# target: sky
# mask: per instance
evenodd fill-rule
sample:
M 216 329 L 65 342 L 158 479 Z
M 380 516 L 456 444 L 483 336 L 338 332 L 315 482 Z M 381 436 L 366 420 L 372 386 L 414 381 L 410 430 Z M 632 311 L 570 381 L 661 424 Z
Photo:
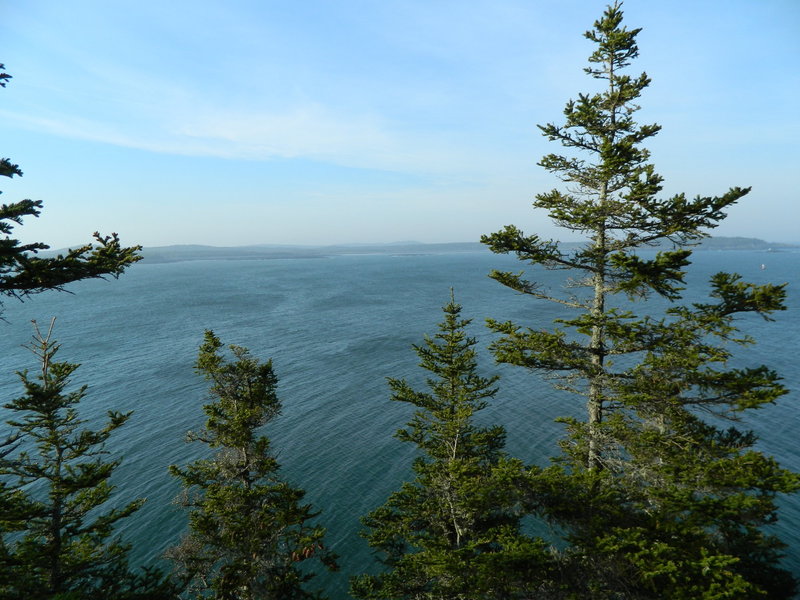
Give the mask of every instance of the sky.
M 302 2 L 263 0 L 113 0 L 0 0 L 0 60 L 13 78 L 0 93 L 0 154 L 19 164 L 25 176 L 0 182 L 4 203 L 30 198 L 45 201 L 41 217 L 27 220 L 13 234 L 26 242 L 45 241 L 56 249 L 86 243 L 93 231 L 118 232 L 124 243 L 151 246 L 198 243 L 216 245 L 474 241 L 511 223 L 532 234 L 574 241 L 530 205 L 536 194 L 561 186 L 558 180 L 536 164 L 543 155 L 562 150 L 540 134 L 536 124 L 560 123 L 565 102 L 581 93 L 598 91 L 596 83 L 582 72 L 594 45 L 582 36 L 606 6 L 593 0 L 306 0 Z M 713 234 L 756 237 L 775 242 L 800 242 L 798 172 L 800 161 L 800 0 L 627 0 L 623 5 L 626 26 L 643 29 L 638 38 L 640 54 L 629 72 L 646 71 L 653 81 L 640 100 L 639 123 L 658 122 L 664 129 L 647 143 L 657 170 L 665 179 L 664 195 L 717 196 L 733 186 L 754 187 Z

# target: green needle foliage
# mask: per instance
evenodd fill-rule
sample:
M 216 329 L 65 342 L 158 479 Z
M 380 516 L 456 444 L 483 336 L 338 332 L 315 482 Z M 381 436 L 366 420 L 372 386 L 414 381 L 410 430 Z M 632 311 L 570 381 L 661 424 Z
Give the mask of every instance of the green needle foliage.
M 243 600 L 319 598 L 318 594 L 306 591 L 304 585 L 314 576 L 303 561 L 313 559 L 329 569 L 336 570 L 335 556 L 323 544 L 324 528 L 308 524 L 317 515 L 310 506 L 302 503 L 305 491 L 290 486 L 278 475 L 279 467 L 267 437 L 258 435 L 257 430 L 279 415 L 281 405 L 276 393 L 277 380 L 270 361 L 262 363 L 252 357 L 245 348 L 229 346 L 234 362 L 229 362 L 221 352 L 223 343 L 210 331 L 206 331 L 195 368 L 211 383 L 210 393 L 215 402 L 203 406 L 208 419 L 204 431 L 188 433 L 188 441 L 200 441 L 216 451 L 212 458 L 195 461 L 183 468 L 172 465 L 169 472 L 180 479 L 185 489 L 179 501 L 189 509 L 189 531 L 178 545 L 168 551 L 167 556 L 174 561 L 185 586 L 184 597 Z
M 19 428 L 0 441 L 0 456 L 4 478 L 0 482 L 0 588 L 7 597 L 46 598 L 58 593 L 60 598 L 72 597 L 67 589 L 80 589 L 76 597 L 135 597 L 134 587 L 146 590 L 141 597 L 158 597 L 159 574 L 146 571 L 134 586 L 124 564 L 125 546 L 118 544 L 103 546 L 114 522 L 138 508 L 136 502 L 123 511 L 115 511 L 93 523 L 95 528 L 84 529 L 84 516 L 93 507 L 104 503 L 112 489 L 106 481 L 116 463 L 81 463 L 81 458 L 102 453 L 98 448 L 112 430 L 123 424 L 127 417 L 114 412 L 108 426 L 99 432 L 86 431 L 78 433 L 76 428 L 82 423 L 71 406 L 81 399 L 83 390 L 62 396 L 61 391 L 77 365 L 49 362 L 58 345 L 38 336 L 36 353 L 44 364 L 39 384 L 22 376 L 29 396 L 6 405 L 10 410 L 30 410 L 33 415 L 18 423 Z M 15 224 L 20 225 L 27 216 L 39 216 L 42 202 L 28 199 L 0 206 L 0 296 L 22 299 L 30 295 L 49 290 L 63 290 L 66 284 L 87 278 L 118 277 L 127 267 L 140 259 L 139 246 L 123 248 L 117 235 L 105 236 L 94 233 L 96 245 L 89 244 L 53 257 L 37 257 L 37 252 L 50 248 L 42 242 L 23 244 L 11 237 Z M 0 175 L 10 178 L 23 175 L 20 167 L 3 157 L 0 161 Z M 21 481 L 29 483 L 34 491 L 49 486 L 49 503 L 35 499 Z M 12 78 L 0 63 L 0 88 Z M 32 439 L 40 446 L 39 456 L 26 452 Z M 98 560 L 107 564 L 102 578 L 97 568 Z
M 774 496 L 798 490 L 798 478 L 753 448 L 756 436 L 735 426 L 745 412 L 773 402 L 786 393 L 777 374 L 764 366 L 730 369 L 731 348 L 753 342 L 736 331 L 735 317 L 752 312 L 766 318 L 784 307 L 784 285 L 750 285 L 735 274 L 719 273 L 711 278 L 710 302 L 672 306 L 657 317 L 653 308 L 637 315 L 636 304 L 654 295 L 673 302 L 680 300 L 692 246 L 725 217 L 724 211 L 750 191 L 736 187 L 717 197 L 658 197 L 663 184 L 641 143 L 658 133 L 660 126 L 636 124 L 637 100 L 650 81 L 647 75 L 630 76 L 624 71 L 638 55 L 635 31 L 623 27 L 621 3 L 614 3 L 584 36 L 596 44 L 585 71 L 604 88 L 566 103 L 564 124 L 539 126 L 546 138 L 560 142 L 569 153 L 546 155 L 539 164 L 566 183 L 566 191 L 555 190 L 537 195 L 533 206 L 546 210 L 557 225 L 584 235 L 588 242 L 573 251 L 510 226 L 481 239 L 496 253 L 513 253 L 535 267 L 564 270 L 569 277 L 566 294 L 559 294 L 524 278 L 524 273 L 494 272 L 490 276 L 519 293 L 561 304 L 572 314 L 556 321 L 554 330 L 540 330 L 489 320 L 489 326 L 502 336 L 491 346 L 498 361 L 522 366 L 555 378 L 559 387 L 586 397 L 586 419 L 564 419 L 569 429 L 558 468 L 549 469 L 539 481 L 550 518 L 564 530 L 571 545 L 564 554 L 576 598 L 789 598 L 795 582 L 778 564 L 782 543 L 764 531 L 777 517 Z M 662 249 L 639 254 L 655 245 Z
M 426 337 L 424 346 L 413 346 L 421 361 L 420 366 L 430 373 L 427 392 L 416 391 L 404 380 L 389 379 L 393 400 L 410 403 L 418 408 L 409 424 L 395 434 L 398 439 L 416 444 L 423 454 L 413 462 L 414 480 L 406 483 L 382 506 L 361 520 L 369 529 L 364 535 L 381 557 L 386 570 L 378 575 L 362 575 L 351 580 L 351 594 L 360 599 L 404 598 L 425 599 L 530 598 L 548 588 L 550 554 L 542 542 L 522 534 L 521 521 L 532 475 L 521 462 L 504 454 L 505 432 L 501 426 L 479 427 L 473 421 L 474 414 L 484 408 L 495 394 L 497 377 L 485 378 L 478 376 L 474 338 L 467 337 L 465 330 L 470 321 L 460 319 L 461 307 L 453 301 L 444 307 L 445 318 L 434 338 Z
M 3 406 L 18 417 L 7 422 L 15 432 L 0 457 L 0 475 L 3 487 L 0 529 L 3 533 L 0 551 L 0 598 L 73 599 L 153 599 L 173 597 L 173 590 L 154 569 L 135 574 L 127 566 L 128 546 L 112 536 L 114 525 L 137 510 L 145 501 L 141 499 L 116 508 L 104 508 L 114 488 L 109 479 L 120 460 L 104 461 L 105 443 L 114 431 L 128 420 L 130 413 L 108 412 L 108 423 L 98 431 L 84 428 L 85 420 L 79 418 L 76 407 L 86 393 L 85 386 L 71 392 L 65 391 L 71 375 L 79 365 L 54 361 L 59 345 L 50 339 L 53 324 L 45 336 L 38 329 L 30 348 L 40 361 L 40 373 L 32 379 L 27 371 L 19 373 L 26 394 Z
M 0 235 L 4 236 L 0 241 L 0 295 L 21 299 L 29 295 L 49 290 L 63 290 L 66 284 L 88 278 L 117 277 L 129 266 L 140 259 L 141 246 L 123 247 L 116 233 L 104 237 L 97 232 L 93 234 L 96 244 L 88 244 L 51 257 L 35 256 L 39 251 L 48 249 L 49 245 L 39 242 L 24 244 L 11 237 L 15 224 L 20 225 L 25 217 L 39 217 L 43 201 L 26 199 L 13 203 L 0 205 Z M 7 177 L 23 176 L 19 166 L 4 157 L 0 161 L 0 175 Z M 4 65 L 0 64 L 0 87 L 4 87 L 11 76 L 3 72 Z

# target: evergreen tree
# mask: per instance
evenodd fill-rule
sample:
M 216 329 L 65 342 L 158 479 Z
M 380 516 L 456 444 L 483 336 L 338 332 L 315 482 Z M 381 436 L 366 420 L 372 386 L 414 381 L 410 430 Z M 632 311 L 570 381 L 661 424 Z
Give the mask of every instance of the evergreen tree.
M 222 342 L 210 331 L 206 331 L 195 368 L 211 383 L 210 392 L 214 402 L 203 407 L 208 418 L 204 431 L 188 433 L 187 441 L 201 441 L 217 451 L 212 458 L 194 461 L 184 468 L 172 466 L 169 471 L 181 480 L 185 490 L 179 501 L 189 509 L 189 531 L 178 545 L 168 552 L 186 586 L 185 597 L 242 600 L 317 598 L 318 594 L 306 591 L 305 585 L 314 574 L 300 562 L 313 558 L 329 569 L 336 570 L 335 555 L 323 546 L 324 528 L 308 523 L 317 515 L 308 504 L 302 504 L 304 491 L 290 486 L 278 474 L 279 467 L 267 437 L 258 435 L 257 430 L 280 414 L 281 404 L 275 392 L 277 381 L 270 361 L 262 363 L 252 357 L 245 348 L 229 346 L 234 362 L 228 361 L 221 352 Z
M 88 244 L 53 257 L 40 257 L 35 255 L 40 251 L 49 249 L 48 245 L 40 242 L 22 244 L 11 236 L 15 224 L 22 224 L 24 217 L 39 217 L 42 201 L 26 199 L 13 203 L 0 205 L 0 234 L 6 236 L 0 240 L 0 295 L 21 299 L 29 295 L 49 290 L 62 290 L 66 284 L 79 280 L 108 276 L 117 277 L 131 264 L 141 259 L 137 253 L 142 247 L 122 247 L 116 232 L 107 237 L 94 232 L 95 245 Z M 20 167 L 3 157 L 0 161 L 0 175 L 8 177 L 23 176 Z M 12 77 L 3 71 L 4 65 L 0 64 L 0 88 Z
M 137 510 L 144 501 L 136 500 L 118 508 L 104 509 L 114 488 L 109 479 L 120 460 L 104 461 L 105 443 L 114 431 L 128 420 L 131 414 L 109 411 L 106 425 L 98 430 L 83 428 L 86 420 L 80 419 L 76 407 L 86 393 L 86 386 L 66 392 L 70 377 L 78 365 L 54 360 L 60 346 L 51 340 L 52 325 L 45 336 L 38 329 L 30 348 L 40 361 L 40 373 L 32 379 L 27 371 L 19 373 L 26 393 L 3 407 L 20 416 L 7 422 L 20 436 L 18 442 L 7 445 L 0 459 L 0 474 L 3 478 L 3 508 L 0 524 L 2 539 L 0 546 L 0 598 L 153 599 L 173 597 L 173 590 L 156 570 L 146 570 L 137 574 L 128 569 L 127 558 L 128 546 L 112 536 L 114 525 Z
M 117 233 L 110 236 L 94 235 L 97 246 L 89 244 L 53 257 L 38 257 L 37 253 L 50 247 L 43 243 L 22 244 L 11 236 L 15 224 L 22 224 L 24 216 L 39 216 L 42 202 L 28 199 L 13 203 L 0 205 L 0 234 L 5 235 L 0 241 L 0 296 L 22 299 L 29 295 L 49 290 L 62 290 L 67 283 L 83 279 L 110 276 L 117 277 L 131 264 L 139 260 L 139 246 L 127 248 L 121 246 Z M 42 507 L 14 484 L 0 479 L 0 590 L 20 589 L 19 572 L 26 572 L 26 562 L 20 563 L 8 546 L 6 539 L 10 533 L 27 531 L 28 518 Z M 20 439 L 23 431 L 13 431 L 0 442 L 0 460 L 4 460 L 4 470 L 10 464 L 6 458 L 14 455 L 25 441 Z M 0 158 L 0 175 L 10 178 L 23 175 L 21 169 L 8 158 Z M 60 367 L 62 372 L 48 375 L 52 381 L 68 377 L 69 367 Z M 0 64 L 0 87 L 5 87 L 11 76 L 3 71 L 4 65 Z M 56 465 L 41 463 L 42 473 L 50 473 Z M 127 578 L 118 573 L 120 582 Z M 114 565 L 119 566 L 123 561 L 117 561 Z M 31 573 L 32 582 L 37 576 Z
M 478 375 L 474 338 L 467 337 L 465 329 L 470 321 L 460 319 L 461 307 L 453 301 L 444 307 L 445 317 L 434 339 L 426 336 L 424 346 L 413 346 L 421 361 L 420 366 L 431 374 L 427 381 L 429 392 L 416 391 L 404 380 L 389 379 L 393 400 L 410 403 L 418 408 L 411 422 L 395 434 L 398 439 L 416 444 L 423 454 L 413 462 L 414 479 L 389 497 L 388 502 L 361 520 L 369 529 L 364 535 L 381 555 L 386 571 L 376 575 L 362 575 L 351 580 L 351 592 L 357 599 L 410 598 L 420 599 L 517 598 L 541 597 L 548 587 L 550 558 L 544 544 L 521 533 L 521 520 L 531 476 L 521 462 L 504 454 L 505 432 L 502 426 L 480 427 L 473 422 L 474 414 L 484 408 L 495 394 L 497 377 L 485 378 Z
M 568 569 L 577 597 L 751 598 L 768 593 L 771 598 L 791 597 L 794 581 L 777 563 L 781 542 L 763 531 L 776 517 L 775 494 L 796 491 L 799 479 L 753 449 L 754 434 L 735 428 L 718 428 L 719 418 L 738 420 L 744 411 L 771 403 L 785 393 L 777 374 L 765 367 L 730 369 L 731 344 L 748 344 L 753 340 L 737 334 L 734 317 L 751 311 L 766 318 L 784 307 L 784 286 L 746 284 L 738 275 L 721 273 L 711 277 L 711 302 L 668 308 L 661 317 L 636 315 L 634 302 L 656 295 L 671 301 L 679 301 L 692 246 L 725 216 L 723 211 L 749 192 L 749 188 L 733 188 L 719 197 L 657 197 L 663 185 L 641 143 L 659 132 L 660 126 L 636 124 L 637 99 L 650 81 L 645 73 L 633 78 L 624 71 L 638 54 L 635 31 L 622 27 L 621 3 L 614 3 L 585 35 L 597 45 L 585 73 L 604 83 L 605 89 L 567 102 L 564 124 L 539 126 L 547 139 L 560 142 L 571 153 L 546 155 L 539 164 L 568 184 L 566 192 L 557 190 L 537 195 L 533 206 L 545 209 L 558 225 L 585 235 L 589 242 L 573 251 L 510 226 L 481 240 L 497 253 L 512 253 L 535 266 L 564 270 L 569 274 L 568 294 L 560 295 L 524 278 L 524 273 L 492 272 L 491 277 L 520 293 L 558 303 L 575 313 L 558 321 L 555 330 L 536 330 L 508 322 L 488 321 L 491 328 L 502 336 L 492 345 L 497 359 L 558 377 L 559 386 L 586 397 L 586 419 L 565 419 L 569 430 L 559 468 L 551 469 L 540 481 L 551 518 L 565 529 L 572 546 L 565 555 L 576 567 Z M 639 254 L 657 244 L 662 250 Z

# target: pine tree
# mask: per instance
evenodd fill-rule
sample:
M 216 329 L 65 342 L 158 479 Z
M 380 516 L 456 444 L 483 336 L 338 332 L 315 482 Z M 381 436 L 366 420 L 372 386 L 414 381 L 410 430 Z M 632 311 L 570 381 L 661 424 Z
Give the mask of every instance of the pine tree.
M 469 321 L 460 318 L 461 307 L 453 301 L 444 307 L 445 320 L 439 325 L 439 333 L 414 348 L 421 361 L 420 366 L 430 373 L 427 392 L 415 391 L 405 380 L 389 379 L 393 400 L 413 404 L 417 409 L 412 420 L 395 434 L 398 439 L 416 444 L 423 454 L 413 462 L 414 479 L 389 497 L 388 502 L 361 520 L 368 528 L 364 535 L 380 554 L 386 571 L 376 575 L 362 575 L 351 580 L 351 594 L 360 599 L 399 598 L 463 599 L 472 598 L 526 598 L 543 593 L 549 584 L 549 553 L 541 541 L 522 534 L 521 526 L 531 475 L 521 462 L 504 454 L 505 432 L 502 426 L 480 427 L 474 423 L 474 414 L 484 408 L 495 394 L 497 377 L 484 378 L 477 374 L 476 341 L 465 334 Z
M 86 393 L 86 386 L 67 392 L 70 377 L 79 365 L 54 360 L 60 346 L 51 339 L 52 325 L 45 336 L 38 328 L 30 348 L 40 362 L 40 373 L 32 379 L 27 371 L 19 373 L 26 393 L 3 407 L 19 416 L 7 422 L 17 434 L 0 456 L 0 474 L 3 478 L 3 508 L 0 524 L 3 533 L 0 557 L 0 598 L 158 599 L 172 597 L 173 589 L 156 570 L 129 571 L 127 560 L 128 546 L 112 535 L 115 524 L 138 510 L 145 500 L 136 500 L 118 508 L 105 508 L 115 487 L 108 480 L 121 460 L 104 461 L 105 443 L 116 429 L 126 423 L 131 413 L 108 412 L 108 422 L 101 429 L 93 430 L 83 427 L 87 421 L 78 417 L 77 406 Z
M 169 471 L 180 480 L 185 490 L 179 501 L 189 509 L 189 531 L 178 545 L 166 553 L 175 563 L 186 586 L 186 597 L 245 600 L 318 598 L 318 594 L 306 591 L 305 585 L 314 575 L 301 561 L 315 559 L 328 569 L 336 570 L 335 555 L 323 546 L 324 528 L 309 523 L 317 515 L 308 504 L 302 504 L 304 491 L 289 485 L 279 476 L 279 466 L 267 437 L 258 435 L 257 430 L 279 415 L 281 404 L 276 394 L 277 380 L 270 360 L 262 364 L 241 347 L 229 346 L 234 362 L 223 357 L 221 341 L 210 331 L 206 331 L 195 368 L 211 382 L 210 393 L 215 401 L 203 407 L 208 418 L 204 431 L 188 433 L 187 441 L 200 441 L 216 451 L 212 458 L 194 461 L 185 467 L 172 466 Z
M 586 397 L 586 419 L 565 419 L 569 433 L 559 465 L 540 480 L 549 502 L 550 517 L 566 530 L 572 548 L 565 555 L 577 567 L 569 569 L 578 597 L 751 598 L 768 592 L 771 598 L 790 597 L 794 582 L 777 564 L 781 542 L 763 531 L 776 517 L 775 494 L 798 490 L 798 478 L 752 448 L 756 437 L 735 427 L 721 428 L 702 414 L 737 421 L 743 412 L 771 403 L 785 393 L 777 374 L 765 367 L 730 369 L 731 344 L 749 344 L 753 340 L 737 334 L 734 317 L 750 311 L 766 318 L 784 307 L 784 286 L 746 284 L 738 275 L 719 273 L 711 278 L 710 302 L 669 308 L 660 316 L 635 313 L 636 302 L 655 296 L 678 302 L 692 249 L 725 216 L 724 211 L 749 192 L 749 188 L 733 188 L 719 197 L 658 197 L 663 185 L 641 143 L 659 132 L 659 125 L 638 125 L 633 119 L 639 97 L 651 80 L 644 73 L 634 78 L 624 72 L 638 53 L 635 30 L 623 28 L 621 3 L 614 3 L 584 36 L 596 44 L 585 73 L 604 83 L 605 89 L 567 102 L 564 124 L 539 126 L 546 138 L 560 142 L 570 153 L 546 155 L 539 164 L 565 182 L 568 190 L 537 194 L 534 207 L 545 209 L 558 225 L 586 236 L 589 242 L 573 251 L 510 226 L 481 240 L 497 253 L 512 253 L 535 266 L 564 270 L 569 277 L 567 294 L 560 295 L 524 278 L 524 273 L 494 272 L 490 276 L 519 293 L 561 304 L 574 315 L 557 320 L 555 330 L 536 330 L 508 322 L 488 321 L 491 328 L 502 336 L 492 345 L 497 360 L 556 376 L 560 387 Z
M 141 246 L 123 247 L 116 232 L 107 237 L 94 232 L 95 245 L 88 244 L 51 257 L 36 257 L 37 252 L 50 248 L 47 244 L 39 242 L 24 244 L 11 237 L 15 224 L 22 224 L 24 217 L 38 217 L 43 205 L 42 201 L 27 199 L 12 203 L 0 205 L 0 234 L 5 236 L 0 242 L 0 295 L 21 299 L 27 296 L 49 290 L 63 290 L 66 284 L 88 278 L 117 277 L 129 266 L 140 259 Z M 12 163 L 10 159 L 2 158 L 0 162 L 0 175 L 7 177 L 22 176 L 22 172 L 17 164 Z M 3 71 L 4 65 L 0 64 L 0 88 L 12 77 Z
M 50 247 L 40 242 L 25 244 L 11 237 L 15 224 L 22 224 L 24 217 L 39 215 L 43 202 L 26 199 L 13 203 L 0 205 L 0 234 L 5 236 L 0 241 L 0 295 L 19 299 L 48 290 L 63 290 L 66 284 L 88 278 L 117 277 L 129 266 L 141 258 L 138 254 L 141 246 L 123 248 L 116 233 L 105 237 L 95 232 L 96 245 L 88 244 L 52 257 L 37 257 L 38 252 Z M 5 539 L 11 534 L 26 531 L 28 518 L 42 507 L 13 484 L 0 479 L 0 589 L 18 588 L 20 580 L 18 575 L 21 568 L 24 573 L 26 562 L 19 563 Z M 11 456 L 22 447 L 27 447 L 20 431 L 13 431 L 0 442 L 0 459 L 7 468 Z M 10 178 L 23 175 L 19 167 L 7 158 L 0 158 L 0 175 Z M 0 64 L 0 87 L 5 87 L 11 76 L 3 71 L 4 65 Z M 46 375 L 53 381 L 69 375 L 67 366 L 63 372 Z M 44 474 L 55 466 L 43 463 L 41 467 Z M 123 582 L 122 573 L 117 573 Z M 32 581 L 37 577 L 32 573 Z

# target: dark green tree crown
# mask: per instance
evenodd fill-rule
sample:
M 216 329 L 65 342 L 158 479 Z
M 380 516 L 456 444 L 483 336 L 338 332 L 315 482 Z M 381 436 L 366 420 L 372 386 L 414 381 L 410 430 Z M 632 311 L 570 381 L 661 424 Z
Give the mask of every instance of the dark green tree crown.
M 210 383 L 209 394 L 212 401 L 202 407 L 208 418 L 204 430 L 187 434 L 187 441 L 199 441 L 216 450 L 211 457 L 194 461 L 183 467 L 172 465 L 169 472 L 181 481 L 184 488 L 178 502 L 189 509 L 189 530 L 178 545 L 168 550 L 167 555 L 175 564 L 177 576 L 185 584 L 187 597 L 211 597 L 251 600 L 266 598 L 307 599 L 321 597 L 316 593 L 305 590 L 306 584 L 315 574 L 302 561 L 319 561 L 325 569 L 337 570 L 336 557 L 323 543 L 325 529 L 310 522 L 317 514 L 310 505 L 302 503 L 305 492 L 288 484 L 279 474 L 280 465 L 271 449 L 270 440 L 258 430 L 279 415 L 281 407 L 276 391 L 277 380 L 270 360 L 262 362 L 250 355 L 247 349 L 232 345 L 228 347 L 231 359 L 225 355 L 222 342 L 212 331 L 206 331 L 195 368 Z
M 420 359 L 420 367 L 429 374 L 426 391 L 417 391 L 405 380 L 389 378 L 392 400 L 412 404 L 416 409 L 410 422 L 395 433 L 398 439 L 416 444 L 420 452 L 412 466 L 414 478 L 391 495 L 386 503 L 361 520 L 368 529 L 363 533 L 386 569 L 381 574 L 356 576 L 351 583 L 351 594 L 360 599 L 402 598 L 524 598 L 549 580 L 549 556 L 541 541 L 522 534 L 521 515 L 532 473 L 504 452 L 505 431 L 502 426 L 478 427 L 472 419 L 496 393 L 497 377 L 482 377 L 477 374 L 476 340 L 465 333 L 470 321 L 460 317 L 461 307 L 453 299 L 443 309 L 445 318 L 438 326 L 439 332 L 413 348 Z
M 7 422 L 15 433 L 0 454 L 0 536 L 0 598 L 84 598 L 89 600 L 171 598 L 175 591 L 156 569 L 137 572 L 128 569 L 127 554 L 130 547 L 114 535 L 114 526 L 140 508 L 145 500 L 139 499 L 115 508 L 107 508 L 114 488 L 109 479 L 121 460 L 106 460 L 106 443 L 114 431 L 126 423 L 132 414 L 109 410 L 107 423 L 100 429 L 88 429 L 77 409 L 86 392 L 86 385 L 68 392 L 69 380 L 79 365 L 55 360 L 60 345 L 51 339 L 52 325 L 45 335 L 36 326 L 36 335 L 29 347 L 38 359 L 40 368 L 34 378 L 26 370 L 19 373 L 25 394 L 4 405 L 15 417 Z
M 526 235 L 513 225 L 481 239 L 495 252 L 515 252 L 521 259 L 549 268 L 583 270 L 588 277 L 575 283 L 590 285 L 593 274 L 602 273 L 607 291 L 639 296 L 652 292 L 674 299 L 678 297 L 690 251 L 682 248 L 660 252 L 656 258 L 649 260 L 630 254 L 630 249 L 655 244 L 690 244 L 700 240 L 725 217 L 724 210 L 749 192 L 750 188 L 732 188 L 722 196 L 687 199 L 683 193 L 664 199 L 658 198 L 663 179 L 649 162 L 650 152 L 640 144 L 661 130 L 658 124 L 638 125 L 633 116 L 640 108 L 636 101 L 651 81 L 645 72 L 633 77 L 624 73 L 632 60 L 638 56 L 636 37 L 641 29 L 627 30 L 622 24 L 621 2 L 607 7 L 603 16 L 585 36 L 597 44 L 585 71 L 594 78 L 606 82 L 605 90 L 596 93 L 579 94 L 577 100 L 570 100 L 564 110 L 564 125 L 550 124 L 538 126 L 546 137 L 573 151 L 569 154 L 547 154 L 539 164 L 568 184 L 567 191 L 554 190 L 536 195 L 534 207 L 545 209 L 558 226 L 588 235 L 592 242 L 574 252 L 563 251 L 557 242 Z M 550 295 L 517 273 L 495 272 L 491 276 L 519 291 L 550 299 Z M 561 302 L 579 303 L 575 296 Z
M 562 556 L 572 597 L 613 598 L 716 598 L 791 597 L 795 582 L 778 564 L 782 544 L 764 529 L 776 519 L 775 495 L 798 490 L 798 477 L 754 449 L 755 435 L 734 427 L 724 429 L 702 418 L 709 414 L 735 422 L 748 410 L 771 404 L 786 393 L 777 373 L 765 366 L 730 368 L 734 347 L 753 343 L 737 331 L 735 319 L 744 313 L 756 313 L 769 320 L 775 311 L 784 310 L 785 285 L 749 285 L 738 274 L 719 273 L 711 277 L 709 300 L 661 309 L 634 303 L 655 294 L 672 301 L 680 301 L 691 249 L 750 188 L 733 187 L 721 196 L 688 198 L 683 194 L 661 199 L 662 181 L 641 144 L 660 131 L 658 124 L 637 125 L 638 99 L 650 81 L 647 74 L 627 75 L 631 61 L 638 56 L 637 33 L 624 27 L 620 2 L 610 5 L 585 37 L 596 45 L 585 72 L 603 86 L 600 92 L 581 94 L 566 104 L 563 123 L 540 126 L 546 138 L 560 143 L 565 152 L 546 155 L 539 164 L 566 183 L 565 189 L 538 194 L 533 205 L 547 211 L 557 225 L 584 235 L 587 242 L 575 250 L 524 232 L 512 225 L 481 239 L 496 253 L 513 253 L 534 267 L 566 270 L 565 291 L 552 291 L 518 273 L 495 271 L 490 276 L 517 292 L 563 305 L 565 314 L 549 329 L 489 320 L 489 326 L 501 336 L 491 346 L 498 361 L 522 366 L 555 379 L 556 386 L 586 398 L 585 418 L 570 406 L 562 455 L 540 481 L 540 496 L 549 519 L 564 531 L 568 546 Z M 639 252 L 656 246 L 656 253 Z
M 90 278 L 118 277 L 127 267 L 141 259 L 139 253 L 141 246 L 123 247 L 116 232 L 107 237 L 94 232 L 94 242 L 51 257 L 35 256 L 39 251 L 50 249 L 47 244 L 40 242 L 24 244 L 12 237 L 14 225 L 22 225 L 25 217 L 39 217 L 43 201 L 26 199 L 13 203 L 0 205 L 0 234 L 5 235 L 0 240 L 0 295 L 19 299 L 48 290 L 63 290 L 66 284 L 79 280 Z M 3 157 L 0 161 L 0 175 L 7 177 L 22 176 L 20 168 L 9 159 Z M 4 72 L 0 72 L 0 86 L 4 87 L 11 76 Z M 5 67 L 0 63 L 0 71 Z

